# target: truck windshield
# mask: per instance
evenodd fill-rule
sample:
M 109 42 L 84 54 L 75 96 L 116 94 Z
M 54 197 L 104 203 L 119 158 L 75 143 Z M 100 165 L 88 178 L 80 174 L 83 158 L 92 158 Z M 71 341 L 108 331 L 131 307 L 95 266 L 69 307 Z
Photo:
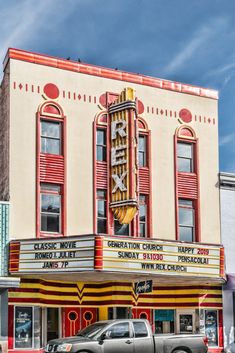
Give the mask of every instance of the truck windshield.
M 77 333 L 77 336 L 87 337 L 88 338 L 92 338 L 100 332 L 107 324 L 108 323 L 95 323 L 88 326 L 82 330 Z

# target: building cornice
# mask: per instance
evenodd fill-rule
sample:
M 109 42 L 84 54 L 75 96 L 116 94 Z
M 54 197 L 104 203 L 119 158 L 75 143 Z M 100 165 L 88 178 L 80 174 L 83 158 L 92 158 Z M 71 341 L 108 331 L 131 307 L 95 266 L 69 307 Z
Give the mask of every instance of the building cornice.
M 85 74 L 95 76 L 132 83 L 173 91 L 180 93 L 188 94 L 218 100 L 218 91 L 216 90 L 194 86 L 182 83 L 171 81 L 129 72 L 102 67 L 93 65 L 55 57 L 36 53 L 13 48 L 9 48 L 3 63 L 3 68 L 4 70 L 10 58 L 13 59 L 32 63 L 56 68 Z

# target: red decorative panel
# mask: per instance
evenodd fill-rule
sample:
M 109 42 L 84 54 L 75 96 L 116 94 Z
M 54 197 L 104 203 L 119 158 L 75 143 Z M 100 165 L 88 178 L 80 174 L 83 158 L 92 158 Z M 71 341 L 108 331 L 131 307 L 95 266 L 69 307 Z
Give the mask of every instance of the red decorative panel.
M 40 182 L 50 182 L 62 184 L 64 183 L 64 157 L 62 156 L 53 155 L 45 154 L 40 154 Z
M 58 115 L 60 114 L 60 112 L 57 107 L 56 107 L 52 105 L 46 105 L 44 110 L 42 111 L 45 113 L 55 114 Z
M 108 179 L 107 181 L 108 176 L 107 171 L 107 162 L 101 162 L 97 161 L 96 164 L 96 185 L 97 189 L 107 189 L 107 185 Z
M 81 308 L 70 307 L 68 308 L 63 308 L 62 319 L 63 324 L 62 326 L 63 330 L 62 334 L 64 338 L 65 337 L 74 336 L 77 332 L 81 330 Z
M 197 175 L 192 173 L 187 174 L 185 173 L 178 173 L 178 197 L 180 198 L 184 198 L 197 199 L 198 197 L 198 184 Z
M 150 190 L 150 173 L 149 168 L 147 168 L 141 167 L 143 168 L 139 168 L 139 191 L 140 193 L 149 194 Z
M 103 268 L 103 238 L 97 236 L 95 239 L 95 262 L 94 266 L 96 270 L 102 270 Z
M 13 340 L 14 324 L 14 306 L 10 305 L 8 305 L 8 347 L 9 349 L 13 349 Z
M 190 130 L 186 128 L 182 128 L 180 131 L 180 134 L 183 136 L 189 137 L 193 137 L 193 135 L 191 131 L 192 130 Z
M 48 98 L 53 99 L 57 99 L 59 96 L 59 91 L 58 87 L 54 84 L 53 83 L 49 83 L 45 85 L 43 89 L 44 93 Z
M 9 260 L 9 272 L 18 272 L 19 268 L 19 262 L 20 246 L 20 242 L 18 241 L 14 242 L 12 242 L 10 243 Z
M 84 328 L 93 323 L 97 321 L 97 310 L 98 309 L 89 307 L 90 308 L 81 308 L 81 328 Z
M 192 121 L 192 114 L 188 109 L 184 108 L 185 109 L 181 109 L 179 112 L 179 116 L 182 121 L 183 119 L 183 122 L 188 123 Z

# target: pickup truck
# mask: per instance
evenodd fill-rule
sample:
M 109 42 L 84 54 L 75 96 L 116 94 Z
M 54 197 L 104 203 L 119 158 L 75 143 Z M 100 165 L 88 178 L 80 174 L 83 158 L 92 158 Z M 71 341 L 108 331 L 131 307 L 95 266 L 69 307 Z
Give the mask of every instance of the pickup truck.
M 147 320 L 137 319 L 124 319 L 122 320 L 114 320 L 100 321 L 90 325 L 79 332 L 75 336 L 53 340 L 49 341 L 45 349 L 45 353 L 57 352 L 90 353 L 207 353 L 207 339 L 202 335 L 179 335 L 169 334 L 153 335 L 150 324 Z

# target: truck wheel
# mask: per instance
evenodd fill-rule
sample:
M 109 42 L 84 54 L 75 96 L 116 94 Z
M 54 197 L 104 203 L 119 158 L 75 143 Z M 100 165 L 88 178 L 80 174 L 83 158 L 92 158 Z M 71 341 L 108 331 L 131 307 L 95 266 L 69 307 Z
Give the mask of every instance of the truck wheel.
M 183 350 L 176 350 L 171 353 L 189 353 Z

